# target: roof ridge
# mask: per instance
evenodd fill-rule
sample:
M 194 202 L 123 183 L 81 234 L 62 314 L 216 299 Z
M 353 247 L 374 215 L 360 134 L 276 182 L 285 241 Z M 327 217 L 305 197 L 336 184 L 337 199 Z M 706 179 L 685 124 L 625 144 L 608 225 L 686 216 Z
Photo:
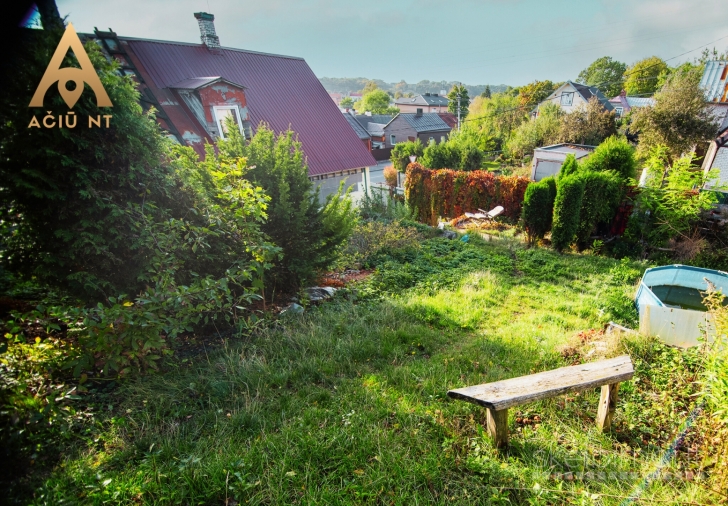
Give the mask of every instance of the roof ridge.
M 168 44 L 173 45 L 197 47 L 207 47 L 203 44 L 199 43 L 193 43 L 178 41 L 172 41 L 156 39 L 142 38 L 138 37 L 118 36 L 118 40 L 123 40 L 135 42 L 146 42 Z M 218 49 L 238 52 L 289 59 L 300 60 L 305 61 L 305 58 L 301 57 L 271 53 L 222 46 Z M 95 34 L 82 34 L 87 36 L 95 37 Z

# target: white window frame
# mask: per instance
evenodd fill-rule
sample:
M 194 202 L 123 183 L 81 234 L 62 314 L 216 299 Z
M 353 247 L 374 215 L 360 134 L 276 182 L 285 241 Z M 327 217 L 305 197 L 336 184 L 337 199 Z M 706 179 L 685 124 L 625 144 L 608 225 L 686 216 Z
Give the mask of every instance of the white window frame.
M 390 134 L 390 144 L 394 146 L 396 143 L 396 135 L 394 134 Z
M 561 96 L 560 105 L 565 106 L 572 106 L 573 104 L 574 96 L 574 92 L 562 92 Z M 565 97 L 569 97 L 568 103 L 566 103 Z
M 623 107 L 616 107 L 615 110 L 617 118 L 621 118 L 623 114 Z
M 238 125 L 241 134 L 245 137 L 242 121 L 242 117 L 240 109 L 237 105 L 227 105 L 223 106 L 213 106 L 213 113 L 219 135 L 223 139 L 225 139 L 225 136 L 222 123 L 224 116 L 218 116 L 218 111 L 229 110 L 234 110 L 237 115 Z

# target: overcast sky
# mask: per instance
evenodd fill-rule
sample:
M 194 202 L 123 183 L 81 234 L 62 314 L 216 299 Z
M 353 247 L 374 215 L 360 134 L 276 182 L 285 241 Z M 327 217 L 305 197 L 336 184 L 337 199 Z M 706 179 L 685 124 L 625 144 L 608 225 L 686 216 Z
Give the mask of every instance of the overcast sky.
M 369 0 L 113 0 L 56 0 L 60 11 L 82 32 L 111 28 L 125 36 L 200 43 L 199 32 L 193 12 L 204 11 L 214 14 L 217 33 L 223 46 L 304 57 L 318 77 L 365 77 L 382 79 L 389 82 L 431 80 L 461 81 L 470 84 L 501 84 L 520 85 L 537 79 L 559 81 L 573 79 L 596 58 L 607 55 L 630 64 L 642 58 L 654 55 L 667 59 L 710 43 L 723 52 L 728 46 L 728 11 L 725 0 Z M 699 49 L 667 63 L 673 64 L 701 54 Z

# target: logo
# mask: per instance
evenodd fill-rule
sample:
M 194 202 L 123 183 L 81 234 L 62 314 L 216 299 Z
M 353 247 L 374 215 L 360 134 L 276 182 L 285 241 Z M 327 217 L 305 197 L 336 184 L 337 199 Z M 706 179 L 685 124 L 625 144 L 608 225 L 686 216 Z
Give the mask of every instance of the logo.
M 43 107 L 45 94 L 52 85 L 57 82 L 60 95 L 70 110 L 74 107 L 84 90 L 84 84 L 88 84 L 96 96 L 97 107 L 112 107 L 113 105 L 96 72 L 72 24 L 69 23 L 30 102 L 29 107 Z M 58 116 L 58 124 L 50 111 L 42 123 L 45 128 L 64 127 L 63 116 Z M 72 67 L 60 68 L 69 49 L 73 51 L 80 68 Z M 70 111 L 66 117 L 66 128 L 74 128 L 76 124 L 75 112 Z M 89 116 L 89 129 L 94 126 L 101 127 L 101 115 L 94 118 Z M 28 127 L 40 128 L 40 124 L 34 115 Z M 70 81 L 75 84 L 74 90 L 69 90 L 67 86 Z M 107 129 L 111 115 L 104 115 Z

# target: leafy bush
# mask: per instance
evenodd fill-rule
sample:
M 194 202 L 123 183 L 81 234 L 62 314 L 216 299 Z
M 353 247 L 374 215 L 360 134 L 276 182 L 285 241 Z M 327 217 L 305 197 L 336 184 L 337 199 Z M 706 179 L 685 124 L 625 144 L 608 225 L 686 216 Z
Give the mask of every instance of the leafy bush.
M 602 142 L 595 150 L 581 165 L 582 170 L 595 172 L 612 171 L 619 175 L 625 183 L 631 179 L 635 179 L 636 175 L 636 169 L 635 150 L 624 137 L 611 136 Z
M 584 185 L 584 189 L 576 238 L 579 248 L 584 249 L 590 245 L 589 240 L 597 225 L 609 224 L 613 219 L 624 194 L 622 180 L 618 174 L 610 171 L 604 172 L 593 172 L 589 171 L 579 173 Z
M 397 143 L 392 149 L 390 155 L 390 159 L 394 168 L 400 172 L 404 173 L 408 164 L 410 163 L 409 157 L 412 156 L 422 157 L 425 148 L 421 141 L 418 138 L 417 140 Z
M 550 184 L 546 179 L 553 181 L 553 178 L 547 178 L 539 182 L 530 184 L 525 191 L 523 204 L 522 217 L 523 223 L 530 243 L 535 244 L 538 240 L 543 238 L 547 232 L 551 229 L 555 194 L 552 192 L 552 188 Z
M 520 159 L 532 154 L 535 148 L 555 143 L 557 137 L 560 123 L 560 119 L 563 114 L 559 106 L 555 104 L 549 103 L 542 106 L 539 110 L 539 115 L 535 119 L 523 123 L 514 131 L 512 136 L 508 139 L 505 149 L 508 155 L 514 158 Z
M 468 172 L 447 170 L 430 170 L 416 163 L 408 166 L 405 184 L 405 197 L 408 204 L 414 211 L 421 222 L 435 225 L 439 217 L 457 217 L 468 211 L 476 212 L 478 208 L 489 209 L 499 205 L 504 206 L 504 216 L 516 221 L 520 216 L 524 193 L 530 182 L 528 178 L 513 176 L 495 176 L 490 172 L 481 170 Z
M 340 264 L 344 267 L 358 268 L 363 267 L 368 267 L 368 261 L 378 253 L 385 251 L 390 253 L 405 249 L 418 249 L 422 237 L 416 229 L 404 226 L 397 221 L 387 223 L 379 221 L 367 221 L 358 224 L 349 239 L 347 244 L 342 253 Z
M 359 213 L 360 217 L 366 220 L 379 220 L 384 221 L 409 220 L 413 218 L 414 213 L 406 202 L 401 202 L 401 197 L 395 198 L 385 192 L 381 192 L 373 190 L 369 193 L 364 195 L 359 204 Z
M 580 213 L 584 191 L 584 181 L 579 174 L 575 174 L 559 179 L 558 187 L 554 205 L 553 220 L 551 239 L 552 246 L 558 251 L 562 251 L 570 245 L 574 237 L 577 232 L 580 221 Z
M 289 290 L 296 289 L 315 279 L 317 272 L 331 266 L 337 258 L 339 249 L 346 241 L 356 223 L 356 215 L 350 198 L 340 188 L 338 193 L 329 196 L 324 206 L 320 206 L 318 190 L 308 178 L 308 171 L 301 145 L 291 130 L 277 135 L 263 123 L 247 145 L 237 128 L 232 128 L 230 138 L 219 142 L 221 152 L 229 156 L 247 157 L 248 163 L 254 167 L 244 176 L 260 186 L 271 199 L 265 222 L 261 225 L 262 229 L 282 251 L 282 257 L 272 267 L 267 284 L 274 290 Z
M 563 177 L 571 175 L 577 173 L 579 170 L 579 166 L 578 162 L 573 154 L 568 154 L 565 159 L 563 163 L 559 172 L 559 177 Z
M 461 161 L 461 154 L 459 146 L 446 142 L 437 143 L 431 142 L 424 150 L 423 156 L 418 160 L 423 166 L 432 169 L 459 168 Z
M 592 97 L 585 108 L 580 108 L 562 117 L 558 137 L 558 142 L 583 144 L 588 145 L 598 145 L 605 139 L 617 133 L 614 112 L 605 110 L 602 105 L 596 97 Z
M 383 173 L 385 180 L 386 184 L 391 188 L 395 188 L 398 183 L 398 171 L 391 165 L 384 168 Z
M 475 146 L 471 144 L 466 144 L 460 148 L 460 159 L 457 166 L 460 170 L 467 171 L 480 170 L 484 159 L 483 152 Z

